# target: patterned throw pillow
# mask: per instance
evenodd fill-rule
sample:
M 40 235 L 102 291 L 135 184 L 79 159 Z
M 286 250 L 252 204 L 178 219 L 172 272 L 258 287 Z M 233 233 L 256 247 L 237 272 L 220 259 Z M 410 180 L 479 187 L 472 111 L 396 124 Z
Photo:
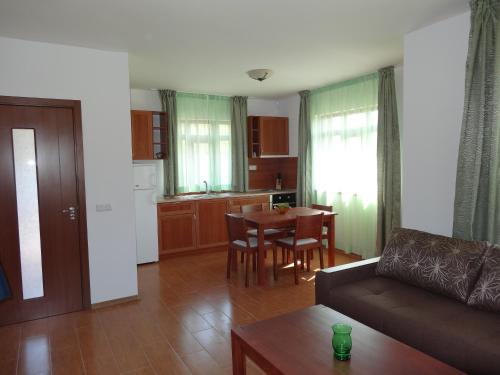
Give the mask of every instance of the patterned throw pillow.
M 497 246 L 489 248 L 486 254 L 482 270 L 478 280 L 476 283 L 468 300 L 469 305 L 488 310 L 500 312 L 500 247 L 498 244 Z
M 424 288 L 428 290 L 455 298 L 461 301 L 466 302 L 479 273 L 484 255 L 488 247 L 487 242 L 469 241 L 461 240 L 409 229 L 400 228 L 394 230 L 391 238 L 384 250 L 377 267 L 377 274 L 394 278 Z

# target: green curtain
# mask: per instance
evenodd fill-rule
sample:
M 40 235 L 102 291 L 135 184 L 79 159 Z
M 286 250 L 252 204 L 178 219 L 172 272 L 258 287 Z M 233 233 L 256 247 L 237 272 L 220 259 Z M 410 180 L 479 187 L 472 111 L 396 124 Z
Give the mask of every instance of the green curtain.
M 203 181 L 207 181 L 211 190 L 230 190 L 232 185 L 231 170 L 231 102 L 230 97 L 184 93 L 177 93 L 177 145 L 178 189 L 179 193 L 205 191 Z
M 311 130 L 312 202 L 331 205 L 339 215 L 336 220 L 336 247 L 359 254 L 365 258 L 373 257 L 376 253 L 377 203 L 377 133 L 378 111 L 378 75 L 377 73 L 311 91 L 310 104 Z
M 400 139 L 394 75 L 394 67 L 390 66 L 379 70 L 378 109 L 377 154 L 377 183 L 378 187 L 377 222 L 377 252 L 380 254 L 389 238 L 393 228 L 400 227 L 401 223 L 401 177 L 400 154 Z
M 244 192 L 248 190 L 248 155 L 247 132 L 247 97 L 238 96 L 231 98 L 231 142 L 232 170 L 232 190 L 235 191 Z
M 311 174 L 311 149 L 310 145 L 311 133 L 310 106 L 310 91 L 305 90 L 300 92 L 299 131 L 299 141 L 297 187 L 297 204 L 300 206 L 308 206 L 311 202 L 311 186 L 310 182 Z
M 498 111 L 499 101 L 500 54 L 499 41 L 500 40 L 498 23 L 500 19 L 500 0 L 471 0 L 471 23 L 466 71 L 464 110 L 458 160 L 454 212 L 453 235 L 458 238 L 480 240 L 487 240 L 493 243 L 500 243 L 500 179 L 499 136 L 500 128 Z
M 164 177 L 165 195 L 174 195 L 178 192 L 177 183 L 177 154 L 176 145 L 177 119 L 176 96 L 176 91 L 172 90 L 159 90 L 159 92 L 164 111 L 167 112 L 168 124 L 168 158 L 163 162 L 164 170 Z

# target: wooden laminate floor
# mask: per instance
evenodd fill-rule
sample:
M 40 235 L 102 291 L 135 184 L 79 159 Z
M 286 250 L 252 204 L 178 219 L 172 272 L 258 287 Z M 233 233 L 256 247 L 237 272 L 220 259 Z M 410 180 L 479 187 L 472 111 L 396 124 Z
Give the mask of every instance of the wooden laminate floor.
M 271 255 L 267 259 L 269 286 L 258 288 L 254 274 L 249 288 L 245 288 L 242 267 L 227 281 L 225 276 L 226 252 L 206 254 L 167 259 L 155 264 L 140 266 L 138 270 L 139 280 L 139 300 L 96 310 L 73 313 L 0 328 L 0 374 L 231 374 L 230 328 L 234 325 L 244 324 L 264 319 L 314 304 L 314 273 L 302 272 L 300 286 L 295 286 L 293 280 L 293 266 L 280 266 L 279 279 L 276 283 L 272 280 Z M 337 264 L 344 264 L 354 260 L 340 253 L 337 257 Z M 317 254 L 313 263 L 313 269 L 319 266 Z

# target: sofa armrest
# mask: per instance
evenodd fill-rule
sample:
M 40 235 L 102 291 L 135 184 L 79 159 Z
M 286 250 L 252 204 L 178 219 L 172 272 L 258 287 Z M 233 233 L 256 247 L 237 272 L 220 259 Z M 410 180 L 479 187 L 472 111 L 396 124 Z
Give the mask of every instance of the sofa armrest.
M 375 276 L 375 270 L 380 257 L 379 257 L 369 259 L 329 268 L 316 272 L 315 283 L 315 294 L 316 304 L 322 304 L 328 306 L 329 302 L 329 294 L 331 289 L 337 286 L 365 279 L 370 277 Z

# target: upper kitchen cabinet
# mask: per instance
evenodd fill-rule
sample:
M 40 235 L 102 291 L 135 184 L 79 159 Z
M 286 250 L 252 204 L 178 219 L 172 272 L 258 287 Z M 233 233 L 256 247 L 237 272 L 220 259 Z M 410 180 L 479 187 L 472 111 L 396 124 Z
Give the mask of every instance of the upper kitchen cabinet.
M 248 116 L 248 149 L 249 157 L 271 156 L 282 155 L 289 155 L 288 117 L 250 116 Z
M 131 110 L 132 156 L 133 160 L 143 160 L 166 159 L 168 154 L 168 133 L 167 114 L 163 112 Z

